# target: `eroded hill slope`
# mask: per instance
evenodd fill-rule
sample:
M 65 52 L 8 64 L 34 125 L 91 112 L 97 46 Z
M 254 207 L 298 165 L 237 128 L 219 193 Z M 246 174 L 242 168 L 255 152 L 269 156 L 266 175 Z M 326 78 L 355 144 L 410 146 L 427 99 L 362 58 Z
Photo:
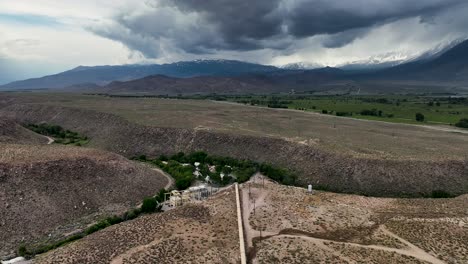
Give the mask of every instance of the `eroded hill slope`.
M 44 122 L 61 125 L 66 128 L 87 135 L 91 138 L 91 145 L 130 157 L 141 154 L 156 156 L 162 154 L 173 154 L 180 151 L 188 153 L 194 151 L 205 151 L 211 154 L 271 163 L 294 170 L 299 174 L 299 183 L 305 185 L 310 183 L 323 186 L 335 191 L 342 191 L 381 196 L 408 195 L 413 196 L 428 194 L 435 190 L 442 190 L 455 195 L 468 193 L 468 161 L 460 156 L 434 159 L 402 158 L 382 158 L 370 156 L 357 156 L 347 153 L 333 152 L 313 144 L 303 144 L 280 138 L 242 135 L 237 133 L 221 133 L 215 130 L 149 127 L 131 122 L 111 114 L 79 109 L 46 105 L 23 105 L 17 104 L 5 107 L 0 111 L 0 115 L 16 119 L 20 122 Z
M 123 212 L 140 202 L 146 196 L 154 195 L 167 184 L 167 179 L 162 175 L 146 167 L 129 161 L 121 156 L 98 150 L 55 145 L 28 145 L 0 144 L 0 221 L 0 256 L 9 256 L 23 243 L 28 244 L 49 239 L 54 240 L 94 222 L 97 218 Z
M 6 143 L 29 144 L 44 144 L 48 141 L 46 138 L 26 129 L 13 121 L 8 119 L 0 118 L 0 143 Z

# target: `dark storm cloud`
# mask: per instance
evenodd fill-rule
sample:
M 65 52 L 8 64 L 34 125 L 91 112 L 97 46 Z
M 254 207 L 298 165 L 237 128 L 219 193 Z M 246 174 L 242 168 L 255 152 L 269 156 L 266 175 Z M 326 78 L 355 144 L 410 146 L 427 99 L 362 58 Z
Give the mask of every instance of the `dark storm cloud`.
M 349 30 L 339 33 L 331 35 L 322 42 L 322 45 L 327 48 L 338 48 L 344 46 L 349 43 L 353 42 L 353 41 L 361 36 L 363 36 L 368 33 L 369 29 L 370 28 L 356 28 L 358 29 L 353 29 Z
M 281 27 L 283 23 L 283 17 L 277 11 L 281 2 L 280 0 L 220 0 L 206 0 L 202 1 L 192 0 L 164 0 L 163 3 L 177 8 L 184 13 L 196 12 L 201 14 L 212 24 L 217 28 L 224 38 L 234 49 L 238 46 L 246 45 L 247 50 L 256 47 L 247 40 L 259 40 L 272 37 L 281 33 Z M 238 47 L 242 49 L 245 47 Z
M 131 49 L 139 51 L 148 57 L 155 58 L 171 50 L 180 50 L 187 53 L 198 54 L 207 54 L 218 51 L 243 51 L 263 49 L 287 49 L 297 40 L 318 35 L 331 35 L 322 42 L 325 47 L 334 48 L 343 46 L 366 34 L 373 27 L 412 17 L 420 17 L 422 23 L 428 21 L 438 13 L 465 2 L 465 0 L 420 0 L 416 1 L 396 0 L 357 0 L 351 1 L 341 0 L 178 0 L 155 0 L 148 3 L 147 9 L 132 13 L 123 13 L 114 17 L 112 24 L 95 26 L 91 29 L 98 34 L 122 42 Z

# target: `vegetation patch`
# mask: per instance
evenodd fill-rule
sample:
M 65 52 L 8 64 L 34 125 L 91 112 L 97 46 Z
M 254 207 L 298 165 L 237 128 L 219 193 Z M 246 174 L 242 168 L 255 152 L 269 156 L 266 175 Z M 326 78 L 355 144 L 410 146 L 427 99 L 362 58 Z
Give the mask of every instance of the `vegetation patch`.
M 85 136 L 81 135 L 76 132 L 70 131 L 71 130 L 66 130 L 60 126 L 56 125 L 52 125 L 44 123 L 39 124 L 29 124 L 25 126 L 27 128 L 39 134 L 47 136 L 54 138 L 54 143 L 69 145 L 81 146 L 87 144 L 90 140 Z
M 183 151 L 169 157 L 163 155 L 155 159 L 149 159 L 143 155 L 133 159 L 149 163 L 157 166 L 169 174 L 174 178 L 177 189 L 181 190 L 186 189 L 199 177 L 202 181 L 208 177 L 211 182 L 220 186 L 224 186 L 236 182 L 242 183 L 248 181 L 256 172 L 260 172 L 266 176 L 282 184 L 289 185 L 295 185 L 297 176 L 291 171 L 268 164 L 264 163 L 259 163 L 248 160 L 239 160 L 229 157 L 211 156 L 204 152 L 196 152 L 186 155 Z
M 434 190 L 433 192 L 428 195 L 424 195 L 425 198 L 437 198 L 435 199 L 444 198 L 453 198 L 457 196 L 450 194 L 450 193 L 443 190 Z
M 455 124 L 457 127 L 464 128 L 468 128 L 468 118 L 462 118 L 460 121 Z

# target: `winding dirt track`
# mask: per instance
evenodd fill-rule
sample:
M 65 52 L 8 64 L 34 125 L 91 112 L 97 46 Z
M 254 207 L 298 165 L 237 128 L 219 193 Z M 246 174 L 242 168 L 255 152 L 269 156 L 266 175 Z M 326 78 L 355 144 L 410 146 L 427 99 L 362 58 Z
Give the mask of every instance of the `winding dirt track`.
M 56 141 L 52 138 L 48 136 L 43 136 L 48 139 L 47 145 L 50 145 Z
M 444 264 L 446 263 L 436 258 L 413 244 L 409 242 L 389 231 L 383 226 L 379 226 L 386 234 L 391 236 L 397 239 L 408 247 L 408 249 L 399 249 L 388 247 L 376 245 L 364 245 L 355 243 L 345 242 L 341 242 L 330 240 L 317 238 L 309 236 L 299 234 L 295 235 L 286 235 L 278 234 L 271 237 L 281 237 L 298 238 L 308 240 L 321 247 L 326 247 L 324 243 L 331 242 L 339 244 L 348 245 L 356 247 L 371 249 L 386 251 L 396 253 L 402 255 L 410 256 L 420 260 L 435 264 Z M 331 248 L 327 247 L 333 253 L 341 258 L 345 258 L 345 257 Z M 355 263 L 355 261 L 347 260 L 352 263 Z
M 151 169 L 157 172 L 158 172 L 163 175 L 167 178 L 168 182 L 164 188 L 164 189 L 168 190 L 172 187 L 174 186 L 175 182 L 173 178 L 168 174 L 162 170 L 158 168 L 153 168 Z

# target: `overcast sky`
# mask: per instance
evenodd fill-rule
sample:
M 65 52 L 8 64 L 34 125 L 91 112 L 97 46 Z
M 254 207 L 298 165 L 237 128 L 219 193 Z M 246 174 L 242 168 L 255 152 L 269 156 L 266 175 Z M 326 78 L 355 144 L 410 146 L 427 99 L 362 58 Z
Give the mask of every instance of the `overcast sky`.
M 429 50 L 446 45 L 454 40 L 468 38 L 468 2 L 464 0 L 420 0 L 416 1 L 398 0 L 187 0 L 99 0 L 0 0 L 0 83 L 59 72 L 81 65 L 108 65 L 138 63 L 161 63 L 197 59 L 234 59 L 276 65 L 299 62 L 335 66 L 350 62 L 372 59 L 385 61 L 411 58 Z

